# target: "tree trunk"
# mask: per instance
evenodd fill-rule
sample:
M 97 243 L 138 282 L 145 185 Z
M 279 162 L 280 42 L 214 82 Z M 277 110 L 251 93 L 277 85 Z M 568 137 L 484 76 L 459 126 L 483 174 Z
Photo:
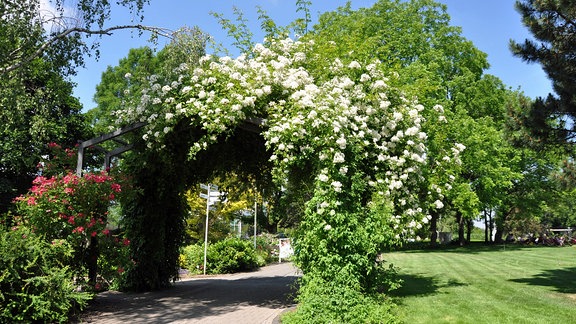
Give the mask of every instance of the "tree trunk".
M 460 247 L 465 245 L 464 228 L 464 221 L 462 213 L 458 211 L 456 214 L 456 218 L 458 226 L 458 239 Z
M 485 225 L 484 232 L 484 237 L 485 243 L 489 243 L 489 230 L 490 232 L 488 221 L 488 215 L 487 210 L 485 210 L 483 211 L 484 221 L 484 227 Z
M 88 274 L 89 284 L 95 287 L 97 279 L 98 269 L 97 263 L 99 254 L 98 241 L 97 237 L 91 237 L 90 242 L 88 247 L 87 262 Z
M 499 243 L 497 244 L 503 243 L 504 225 L 509 214 L 510 213 L 502 213 L 499 215 L 501 216 L 496 218 L 496 230 L 494 239 L 495 243 Z
M 431 213 L 430 228 L 430 245 L 434 247 L 438 244 L 437 239 L 438 241 L 438 213 L 434 212 Z
M 474 227 L 474 223 L 472 219 L 467 219 L 469 220 L 466 220 L 467 231 L 466 236 L 466 242 L 469 243 L 471 242 L 471 233 Z

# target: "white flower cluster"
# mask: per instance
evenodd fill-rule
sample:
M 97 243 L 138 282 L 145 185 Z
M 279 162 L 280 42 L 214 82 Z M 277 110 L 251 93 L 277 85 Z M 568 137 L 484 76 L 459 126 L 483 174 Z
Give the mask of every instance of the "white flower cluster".
M 249 117 L 264 117 L 267 129 L 263 134 L 272 153 L 271 160 L 276 164 L 276 177 L 282 178 L 291 165 L 303 160 L 314 161 L 321 172 L 317 176 L 318 184 L 329 195 L 345 195 L 350 188 L 350 178 L 363 166 L 367 184 L 383 199 L 393 201 L 395 206 L 395 226 L 419 224 L 426 218 L 412 189 L 421 179 L 420 169 L 426 162 L 427 151 L 426 146 L 427 136 L 421 125 L 426 122 L 421 113 L 426 107 L 401 97 L 388 98 L 395 92 L 389 90 L 388 80 L 381 72 L 377 61 L 365 65 L 356 61 L 345 63 L 337 59 L 330 63 L 331 79 L 316 80 L 305 67 L 308 60 L 314 59 L 305 50 L 315 44 L 284 39 L 271 42 L 270 46 L 256 45 L 250 58 L 244 55 L 237 58 L 204 56 L 200 61 L 200 66 L 192 70 L 185 66 L 179 67 L 176 79 L 161 84 L 155 76 L 150 76 L 150 86 L 142 95 L 140 101 L 133 107 L 115 113 L 121 122 L 147 121 L 148 125 L 144 138 L 152 148 L 163 148 L 163 136 L 170 132 L 177 122 L 186 118 L 207 133 L 191 149 L 191 156 L 216 141 L 217 135 L 229 132 Z M 456 146 L 452 159 L 464 148 Z M 434 110 L 442 114 L 442 106 L 434 106 Z

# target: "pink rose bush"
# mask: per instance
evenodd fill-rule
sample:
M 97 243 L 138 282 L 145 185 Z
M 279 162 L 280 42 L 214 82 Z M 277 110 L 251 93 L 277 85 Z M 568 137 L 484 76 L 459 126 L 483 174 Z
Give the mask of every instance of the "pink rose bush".
M 77 156 L 69 150 L 62 150 L 57 144 L 49 144 L 56 154 L 50 161 L 43 164 L 42 175 L 37 176 L 31 188 L 28 193 L 16 199 L 19 215 L 16 219 L 17 226 L 24 226 L 41 235 L 50 242 L 61 239 L 66 240 L 74 249 L 74 257 L 70 267 L 76 274 L 77 278 L 85 278 L 89 269 L 92 277 L 96 275 L 96 268 L 100 278 L 108 284 L 121 275 L 128 261 L 129 240 L 121 235 L 120 231 L 109 228 L 108 221 L 109 208 L 122 193 L 123 186 L 110 174 L 106 171 L 84 174 L 81 178 L 69 170 L 57 174 L 56 169 L 64 169 L 75 164 L 65 160 Z M 102 283 L 97 285 L 102 288 Z M 93 280 L 93 286 L 97 281 Z

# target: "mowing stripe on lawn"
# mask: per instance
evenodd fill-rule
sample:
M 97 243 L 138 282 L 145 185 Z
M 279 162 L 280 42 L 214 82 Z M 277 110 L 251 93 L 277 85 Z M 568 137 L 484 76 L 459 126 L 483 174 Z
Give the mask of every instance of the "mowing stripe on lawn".
M 576 322 L 576 247 L 522 247 L 509 246 L 476 246 L 435 250 L 401 251 L 387 254 L 386 259 L 398 268 L 400 276 L 405 280 L 404 287 L 392 293 L 399 305 L 406 322 L 413 323 L 541 323 L 559 322 L 564 323 Z

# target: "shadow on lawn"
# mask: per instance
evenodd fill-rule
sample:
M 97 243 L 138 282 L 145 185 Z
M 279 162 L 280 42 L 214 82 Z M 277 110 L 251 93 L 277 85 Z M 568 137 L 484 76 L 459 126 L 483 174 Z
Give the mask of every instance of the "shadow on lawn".
M 389 293 L 391 296 L 396 297 L 423 296 L 435 294 L 442 288 L 463 286 L 468 285 L 454 280 L 450 280 L 445 283 L 441 283 L 439 279 L 435 277 L 415 274 L 399 274 L 399 278 L 403 280 L 402 287 Z
M 568 268 L 547 270 L 543 272 L 532 277 L 528 278 L 510 279 L 514 282 L 523 283 L 531 285 L 553 287 L 557 292 L 571 294 L 576 294 L 576 267 Z
M 543 246 L 527 245 L 511 243 L 501 244 L 488 244 L 481 242 L 473 242 L 463 246 L 456 244 L 437 245 L 433 247 L 428 244 L 430 243 L 418 243 L 408 244 L 395 250 L 405 253 L 431 253 L 440 252 L 463 253 L 470 254 L 487 252 L 510 251 L 544 247 Z

